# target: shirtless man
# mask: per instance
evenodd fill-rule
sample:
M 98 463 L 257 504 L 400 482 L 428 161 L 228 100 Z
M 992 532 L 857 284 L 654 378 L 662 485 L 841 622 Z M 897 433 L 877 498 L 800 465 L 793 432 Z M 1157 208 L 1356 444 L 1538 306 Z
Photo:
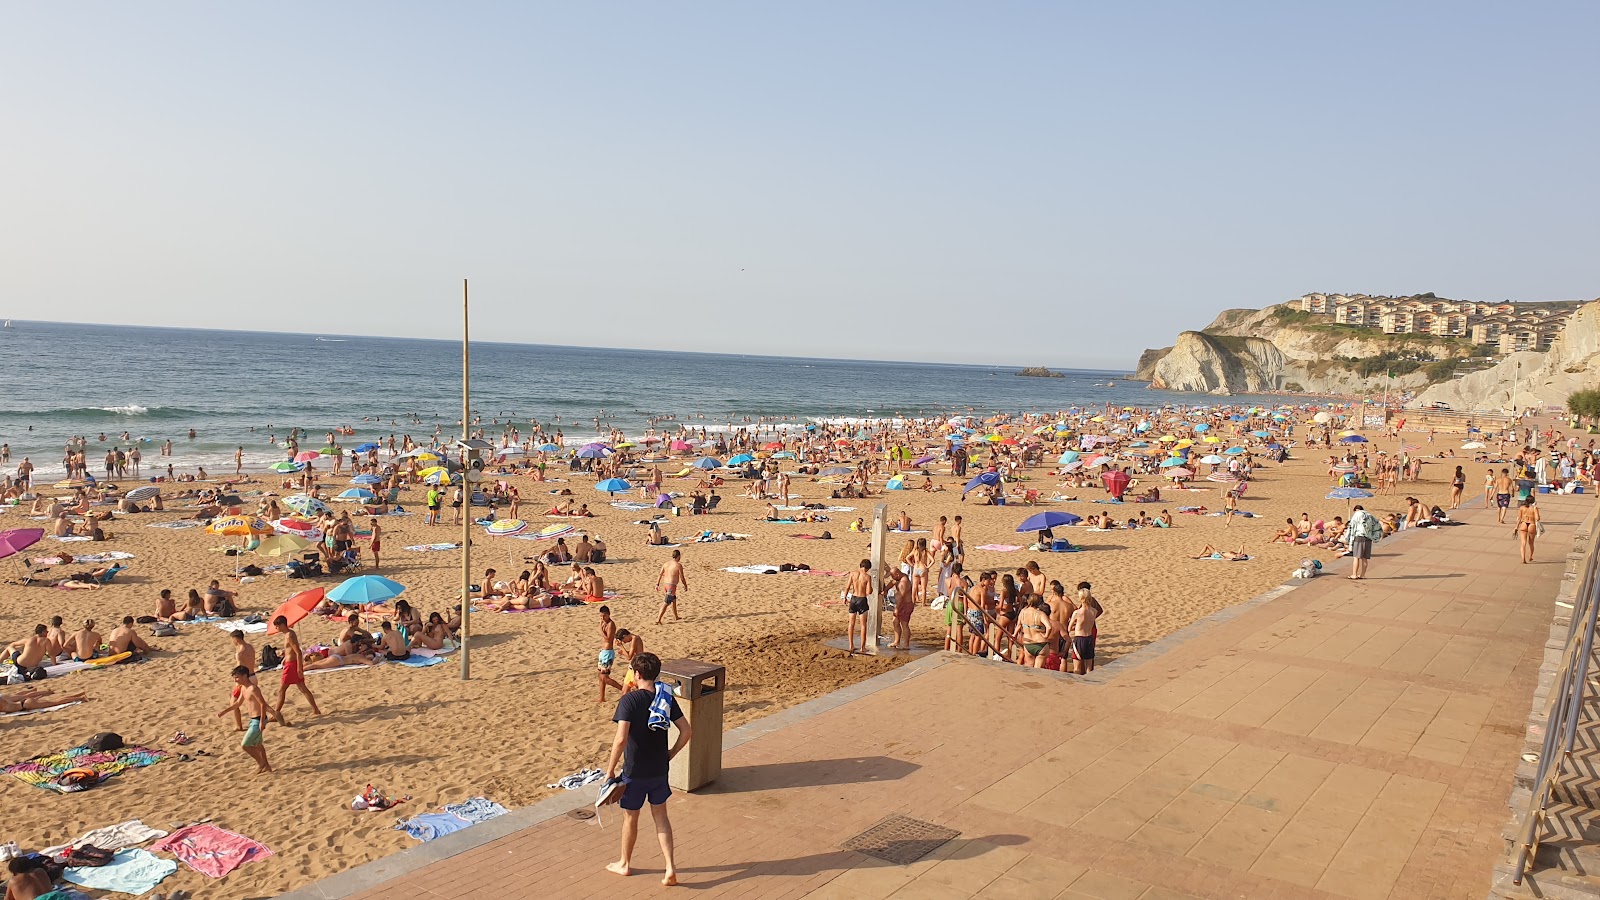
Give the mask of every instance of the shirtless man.
M 1085 602 L 1073 612 L 1070 619 L 1068 633 L 1071 639 L 1072 673 L 1077 674 L 1085 674 L 1093 671 L 1095 664 L 1095 646 L 1096 636 L 1095 623 L 1098 616 L 1095 603 Z
M 252 678 L 252 670 L 240 664 L 232 670 L 232 678 L 235 686 L 233 701 L 230 705 L 217 713 L 218 717 L 242 708 L 249 718 L 240 747 L 258 766 L 258 774 L 272 772 L 264 746 L 263 733 L 266 723 L 268 706 L 264 696 Z
M 170 589 L 161 589 L 158 598 L 158 606 L 155 616 L 158 621 L 165 622 L 170 622 L 177 616 L 176 602 Z
M 280 615 L 274 618 L 272 625 L 275 630 L 285 635 L 285 648 L 282 657 L 280 688 L 274 710 L 276 717 L 282 725 L 289 726 L 281 712 L 289 686 L 296 686 L 310 704 L 313 715 L 321 715 L 314 696 L 309 690 L 304 680 L 303 661 L 304 653 L 296 633 L 288 625 L 286 617 Z M 263 749 L 259 762 L 265 764 L 265 754 Z M 258 733 L 256 747 L 261 746 Z M 260 695 L 258 688 L 255 694 Z
M 94 629 L 95 623 L 93 619 L 86 619 L 83 629 L 72 636 L 74 661 L 86 662 L 96 657 L 100 647 L 104 642 L 104 638 Z
M 963 516 L 957 515 L 953 520 L 949 537 L 955 542 L 955 555 L 958 560 L 963 559 L 965 550 L 963 534 Z
M 8 646 L 6 656 L 26 682 L 43 677 L 43 667 L 55 660 L 50 653 L 50 643 L 47 626 L 39 623 L 32 634 Z
M 51 660 L 57 659 L 62 655 L 70 652 L 73 646 L 72 638 L 65 632 L 63 618 L 59 615 L 51 617 L 48 637 L 50 644 L 49 652 Z
M 581 585 L 585 600 L 591 602 L 603 600 L 605 587 L 603 577 L 599 576 L 591 566 L 585 566 L 583 570 L 584 576 Z
M 130 651 L 135 654 L 134 659 L 138 659 L 141 654 L 150 653 L 150 647 L 136 632 L 134 625 L 136 620 L 131 616 L 125 616 L 120 626 L 113 630 L 107 640 L 111 656 Z
M 608 685 L 621 693 L 624 689 L 622 685 L 610 676 L 616 657 L 615 643 L 618 631 L 616 623 L 612 620 L 609 606 L 601 606 L 599 610 L 600 618 L 599 627 L 602 645 L 597 658 L 597 665 L 600 694 L 598 702 L 605 703 L 606 691 Z
M 9 876 L 5 894 L 5 900 L 37 900 L 48 897 L 70 896 L 57 891 L 42 859 L 26 856 L 20 856 L 12 859 L 7 863 Z
M 688 588 L 687 579 L 681 560 L 681 550 L 673 549 L 670 559 L 662 568 L 658 576 L 657 588 L 663 592 L 662 603 L 656 624 L 661 625 L 667 612 L 670 608 L 676 621 L 681 619 L 677 605 L 678 594 Z
M 869 609 L 869 597 L 872 589 L 871 568 L 871 559 L 862 559 L 858 569 L 851 573 L 846 589 L 847 601 L 847 609 L 850 617 L 847 636 L 849 652 L 865 652 L 867 639 L 867 616 Z M 858 648 L 856 634 L 858 624 L 861 633 L 860 644 Z
M 381 630 L 380 645 L 383 651 L 384 658 L 390 661 L 402 661 L 410 657 L 410 649 L 399 633 L 388 619 L 384 619 L 381 624 Z
M 1053 634 L 1057 643 L 1059 663 L 1063 672 L 1068 669 L 1070 657 L 1070 624 L 1072 615 L 1076 610 L 1076 606 L 1066 594 L 1059 582 L 1052 582 L 1049 592 L 1046 596 L 1050 610 L 1048 616 L 1053 627 Z
M 1497 511 L 1497 523 L 1503 524 L 1508 510 L 1511 504 L 1511 498 L 1514 488 L 1508 469 L 1502 468 L 1493 480 L 1493 489 Z
M 381 566 L 380 557 L 382 542 L 382 530 L 376 518 L 371 518 L 369 522 L 370 532 L 370 549 L 373 559 L 373 569 L 377 569 Z

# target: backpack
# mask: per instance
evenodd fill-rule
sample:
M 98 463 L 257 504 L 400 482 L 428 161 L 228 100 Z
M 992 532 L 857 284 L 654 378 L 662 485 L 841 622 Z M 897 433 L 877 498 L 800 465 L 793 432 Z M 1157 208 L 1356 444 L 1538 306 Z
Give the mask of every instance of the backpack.
M 271 645 L 262 646 L 260 653 L 258 671 L 267 671 L 275 669 L 282 665 L 282 659 L 279 653 L 275 647 Z
M 83 746 L 94 752 L 105 752 L 124 748 L 123 738 L 118 734 L 109 732 L 94 734 Z
M 168 637 L 177 636 L 179 633 L 176 627 L 169 623 L 157 622 L 151 629 L 152 635 L 158 637 Z

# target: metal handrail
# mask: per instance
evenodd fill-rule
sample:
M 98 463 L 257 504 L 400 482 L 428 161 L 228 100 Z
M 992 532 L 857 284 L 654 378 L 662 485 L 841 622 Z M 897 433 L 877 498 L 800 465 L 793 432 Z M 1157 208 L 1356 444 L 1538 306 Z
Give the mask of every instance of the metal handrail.
M 1554 785 L 1563 773 L 1575 741 L 1600 614 L 1600 531 L 1592 514 L 1590 520 L 1590 543 L 1583 560 L 1578 589 L 1573 596 L 1573 605 L 1567 638 L 1545 712 L 1545 732 L 1522 829 L 1513 860 L 1513 884 L 1520 884 L 1539 847 Z

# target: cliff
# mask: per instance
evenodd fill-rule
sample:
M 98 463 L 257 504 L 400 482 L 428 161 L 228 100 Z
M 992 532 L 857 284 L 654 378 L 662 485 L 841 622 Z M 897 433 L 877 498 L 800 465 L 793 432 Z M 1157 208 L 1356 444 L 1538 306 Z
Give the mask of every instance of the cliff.
M 1564 407 L 1566 397 L 1576 390 L 1600 386 L 1600 299 L 1583 305 L 1574 312 L 1547 352 L 1524 352 L 1511 354 L 1491 367 L 1451 381 L 1431 386 L 1417 397 L 1417 404 L 1443 402 L 1458 410 L 1504 410 L 1546 407 Z
M 1416 388 L 1454 376 L 1457 364 L 1477 351 L 1463 340 L 1412 334 L 1388 335 L 1377 330 L 1338 325 L 1329 316 L 1304 313 L 1283 303 L 1260 309 L 1232 309 L 1223 311 L 1205 329 L 1181 333 L 1172 348 L 1145 350 L 1133 378 L 1150 381 L 1152 388 L 1219 393 L 1299 391 L 1330 394 L 1369 393 Z

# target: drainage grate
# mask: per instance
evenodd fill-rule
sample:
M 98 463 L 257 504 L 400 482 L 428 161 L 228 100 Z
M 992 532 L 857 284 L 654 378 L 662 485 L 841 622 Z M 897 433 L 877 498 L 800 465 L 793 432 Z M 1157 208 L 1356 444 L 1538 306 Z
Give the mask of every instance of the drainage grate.
M 943 844 L 958 836 L 960 832 L 931 823 L 902 816 L 891 816 L 841 844 L 843 848 L 896 864 L 909 864 L 922 858 Z
M 596 816 L 595 810 L 589 808 L 579 807 L 567 811 L 566 816 L 573 819 L 580 820 L 585 820 L 594 819 Z

